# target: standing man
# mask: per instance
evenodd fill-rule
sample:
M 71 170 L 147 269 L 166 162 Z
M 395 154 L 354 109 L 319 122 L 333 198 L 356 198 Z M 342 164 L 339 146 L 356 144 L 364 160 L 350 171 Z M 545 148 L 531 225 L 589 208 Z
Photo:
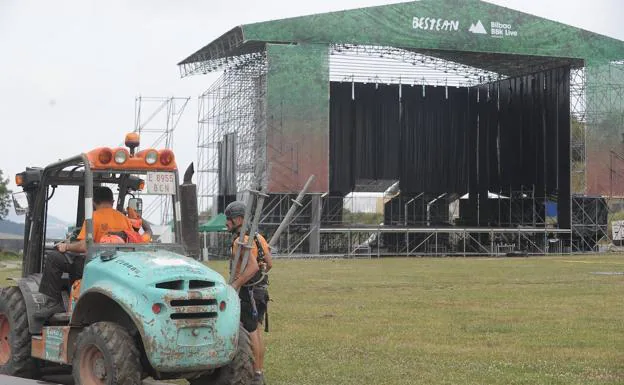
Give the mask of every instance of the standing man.
M 258 327 L 257 331 L 258 335 L 259 347 L 258 366 L 263 374 L 264 357 L 266 349 L 262 332 L 262 327 L 264 323 L 264 332 L 269 332 L 268 303 L 269 301 L 268 284 L 269 286 L 268 273 L 272 268 L 273 264 L 269 246 L 265 239 L 262 235 L 257 234 L 255 238 L 255 245 L 258 251 L 258 257 L 259 271 L 252 280 L 253 295 L 258 311 Z
M 268 294 L 265 290 L 266 298 L 261 294 L 262 286 L 266 279 L 266 275 L 260 270 L 260 263 L 263 269 L 270 269 L 272 265 L 268 245 L 265 239 L 259 234 L 255 234 L 253 245 L 249 251 L 247 264 L 244 271 L 240 272 L 242 263 L 243 249 L 237 266 L 233 266 L 235 257 L 239 249 L 238 238 L 242 224 L 243 226 L 246 205 L 238 200 L 229 204 L 224 211 L 227 230 L 234 235 L 232 247 L 232 254 L 230 266 L 230 273 L 234 278 L 232 285 L 238 291 L 241 304 L 241 322 L 250 335 L 254 360 L 254 370 L 256 374 L 253 385 L 264 385 L 263 364 L 264 348 L 262 338 L 258 329 L 261 322 L 261 317 L 264 317 L 267 307 Z M 242 243 L 246 244 L 249 236 L 247 233 Z M 259 287 L 258 295 L 255 292 L 254 287 Z

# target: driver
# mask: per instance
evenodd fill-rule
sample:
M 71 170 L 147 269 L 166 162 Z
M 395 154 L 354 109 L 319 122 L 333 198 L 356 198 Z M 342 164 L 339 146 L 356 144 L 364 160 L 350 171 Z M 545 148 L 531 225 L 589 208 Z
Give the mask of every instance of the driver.
M 46 319 L 55 314 L 65 311 L 62 301 L 61 293 L 62 289 L 62 273 L 68 272 L 72 281 L 81 278 L 84 267 L 85 259 L 84 255 L 72 257 L 63 253 L 69 252 L 82 254 L 86 253 L 86 227 L 83 221 L 83 225 L 76 242 L 64 242 L 56 245 L 57 251 L 48 252 L 44 267 L 39 292 L 45 296 L 45 301 L 35 313 L 35 318 Z M 93 201 L 94 205 L 93 222 L 93 230 L 94 242 L 98 243 L 110 233 L 117 232 L 132 231 L 132 227 L 127 217 L 113 208 L 114 198 L 111 189 L 107 187 L 94 187 Z

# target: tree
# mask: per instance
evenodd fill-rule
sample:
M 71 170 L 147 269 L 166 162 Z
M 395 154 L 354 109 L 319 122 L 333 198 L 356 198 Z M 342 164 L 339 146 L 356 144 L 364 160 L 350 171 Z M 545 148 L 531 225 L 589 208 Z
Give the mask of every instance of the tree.
M 8 214 L 9 209 L 11 201 L 11 191 L 7 188 L 9 181 L 8 179 L 3 179 L 3 172 L 4 171 L 0 170 L 0 220 L 5 219 Z

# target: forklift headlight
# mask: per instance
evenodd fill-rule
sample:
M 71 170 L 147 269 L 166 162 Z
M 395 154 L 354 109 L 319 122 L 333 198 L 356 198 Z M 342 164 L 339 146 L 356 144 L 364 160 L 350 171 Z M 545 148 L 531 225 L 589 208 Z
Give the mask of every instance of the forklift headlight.
M 158 160 L 158 152 L 154 150 L 149 150 L 145 156 L 145 160 L 146 164 L 151 165 L 155 164 Z
M 121 164 L 125 163 L 128 157 L 128 155 L 126 151 L 122 149 L 120 149 L 115 152 L 114 159 L 117 164 Z

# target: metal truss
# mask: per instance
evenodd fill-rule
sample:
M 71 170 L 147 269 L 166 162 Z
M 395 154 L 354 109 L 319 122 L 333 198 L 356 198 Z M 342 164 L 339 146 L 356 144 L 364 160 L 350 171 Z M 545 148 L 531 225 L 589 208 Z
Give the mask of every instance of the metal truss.
M 378 226 L 373 227 L 333 228 L 321 228 L 322 242 L 320 257 L 347 257 L 420 256 L 519 256 L 557 254 L 568 254 L 572 252 L 571 239 L 571 230 L 530 228 L 528 227 L 514 228 L 401 228 L 397 227 L 389 228 Z M 282 253 L 276 257 L 298 257 L 302 254 Z
M 587 112 L 586 77 L 586 72 L 584 67 L 577 69 L 572 69 L 570 75 L 570 103 L 571 125 L 570 141 L 571 163 L 571 193 L 576 194 L 581 194 L 585 193 L 586 187 L 586 140 L 588 119 Z
M 140 148 L 165 148 L 169 149 L 173 148 L 174 132 L 178 125 L 190 100 L 190 97 L 144 97 L 140 96 L 135 99 L 135 115 L 134 132 L 139 133 L 142 144 Z M 172 219 L 171 199 L 168 197 L 146 197 L 146 201 L 144 204 L 143 215 L 147 218 L 152 218 L 157 215 L 161 224 L 166 226 Z
M 575 214 L 572 219 L 572 232 L 573 236 L 572 251 L 580 253 L 593 252 L 600 252 L 600 242 L 609 240 L 608 227 L 608 221 L 602 222 L 598 215 L 601 210 L 608 212 L 609 208 L 606 200 L 600 199 L 592 199 L 589 203 L 587 197 L 572 197 L 572 212 Z
M 461 87 L 468 87 L 506 78 L 505 76 L 489 71 L 403 49 L 391 47 L 344 44 L 331 44 L 330 49 L 330 81 L 347 81 L 363 83 L 377 83 L 411 85 L 456 86 Z
M 185 77 L 194 75 L 205 74 L 212 72 L 224 70 L 234 70 L 243 67 L 250 67 L 263 62 L 265 57 L 264 47 L 259 48 L 258 52 L 247 53 L 236 56 L 231 56 L 218 58 L 190 63 L 179 64 L 181 77 Z

